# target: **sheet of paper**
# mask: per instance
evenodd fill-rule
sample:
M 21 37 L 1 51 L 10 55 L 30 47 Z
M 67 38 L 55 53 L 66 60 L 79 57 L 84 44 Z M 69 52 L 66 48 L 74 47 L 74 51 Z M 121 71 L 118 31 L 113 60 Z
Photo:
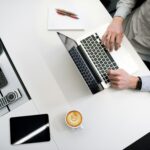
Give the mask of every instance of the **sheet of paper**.
M 75 6 L 71 3 L 67 1 L 66 3 L 65 1 L 65 3 L 61 1 L 57 2 L 52 1 L 50 7 L 49 5 L 48 14 L 48 30 L 84 30 L 83 20 L 84 20 L 82 16 L 81 11 L 79 8 L 77 10 L 77 6 Z M 79 19 L 75 19 L 67 16 L 60 15 L 56 13 L 56 9 L 63 9 L 74 13 L 78 15 Z

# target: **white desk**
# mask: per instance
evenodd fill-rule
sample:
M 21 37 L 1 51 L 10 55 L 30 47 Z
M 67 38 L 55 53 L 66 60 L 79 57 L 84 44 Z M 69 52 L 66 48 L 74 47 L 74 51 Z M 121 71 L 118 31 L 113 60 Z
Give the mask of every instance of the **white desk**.
M 146 133 L 150 131 L 150 123 L 149 118 L 150 108 L 149 93 L 143 93 L 129 90 L 119 91 L 112 89 L 105 90 L 95 95 L 92 95 L 70 57 L 57 36 L 55 32 L 51 32 L 47 31 L 47 8 L 54 0 L 0 0 L 0 17 L 1 21 L 0 26 L 0 35 L 9 53 L 33 100 L 33 101 L 27 103 L 10 113 L 0 118 L 0 150 L 13 150 L 17 149 L 22 150 L 28 149 L 47 150 L 54 149 L 67 150 L 92 150 L 120 150 L 122 149 Z M 20 146 L 11 146 L 9 140 L 9 118 L 12 116 L 37 114 L 38 113 L 49 113 L 51 125 L 51 130 L 52 138 L 51 142 L 24 145 Z M 98 0 L 76 0 L 72 2 L 82 8 L 85 14 L 86 26 L 86 31 L 96 28 L 101 25 L 110 22 L 111 18 Z M 64 117 L 66 112 L 71 109 L 78 109 L 83 113 L 84 121 L 83 123 L 84 129 L 72 130 L 66 127 L 64 123 Z M 122 42 L 126 45 L 127 50 L 130 50 L 131 55 L 134 56 L 135 60 L 140 68 L 139 73 L 148 74 L 148 71 L 140 59 L 126 39 Z M 82 32 L 63 32 L 73 37 L 76 37 L 84 33 Z

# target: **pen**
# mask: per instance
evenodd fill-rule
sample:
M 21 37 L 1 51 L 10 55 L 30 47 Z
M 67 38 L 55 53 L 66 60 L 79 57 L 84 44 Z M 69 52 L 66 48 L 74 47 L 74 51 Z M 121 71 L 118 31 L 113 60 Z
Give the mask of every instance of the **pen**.
M 71 12 L 61 9 L 56 9 L 57 14 L 70 17 L 75 19 L 79 19 L 77 15 L 75 13 Z
M 78 15 L 74 13 L 63 9 L 57 9 L 55 10 L 61 12 L 65 13 L 76 16 Z
M 66 14 L 59 12 L 57 12 L 57 14 L 70 17 L 75 19 L 79 19 L 77 16 Z

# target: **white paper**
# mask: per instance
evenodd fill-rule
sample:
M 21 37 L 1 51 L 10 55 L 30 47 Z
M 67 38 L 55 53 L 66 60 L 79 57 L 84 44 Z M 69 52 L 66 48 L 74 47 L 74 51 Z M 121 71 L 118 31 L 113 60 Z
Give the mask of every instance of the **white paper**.
M 83 18 L 80 10 L 77 10 L 74 5 L 68 2 L 66 3 L 62 3 L 61 0 L 58 4 L 58 2 L 52 2 L 50 6 L 49 5 L 48 14 L 48 30 L 83 30 L 84 28 L 83 22 Z M 56 13 L 56 9 L 63 9 L 74 13 L 78 15 L 79 19 L 75 19 L 67 16 L 63 16 Z

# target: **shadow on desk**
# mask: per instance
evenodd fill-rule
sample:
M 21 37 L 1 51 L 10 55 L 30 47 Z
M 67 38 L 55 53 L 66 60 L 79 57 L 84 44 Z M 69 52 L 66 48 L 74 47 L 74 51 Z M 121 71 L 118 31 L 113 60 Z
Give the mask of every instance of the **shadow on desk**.
M 46 61 L 46 65 L 47 63 L 48 67 L 56 81 L 64 95 L 67 101 L 72 102 L 76 100 L 81 98 L 86 97 L 92 96 L 92 94 L 85 81 L 79 71 L 69 54 L 60 41 L 60 45 L 54 45 L 55 49 L 52 49 L 46 53 L 42 53 L 42 55 L 44 54 L 44 58 Z
M 56 80 L 63 93 L 68 100 L 73 100 L 92 95 L 92 94 L 83 78 L 73 61 L 67 51 L 65 52 L 67 53 L 63 53 L 59 58 L 59 62 L 55 63 L 55 69 L 51 69 L 52 73 L 53 73 L 54 77 Z M 61 69 L 59 69 L 60 67 Z M 61 72 L 59 71 L 61 70 Z

